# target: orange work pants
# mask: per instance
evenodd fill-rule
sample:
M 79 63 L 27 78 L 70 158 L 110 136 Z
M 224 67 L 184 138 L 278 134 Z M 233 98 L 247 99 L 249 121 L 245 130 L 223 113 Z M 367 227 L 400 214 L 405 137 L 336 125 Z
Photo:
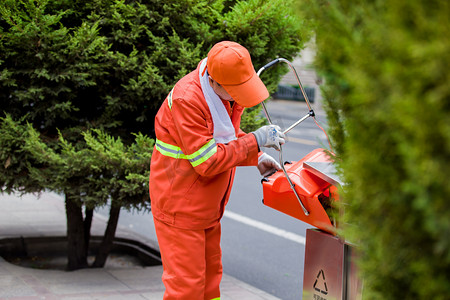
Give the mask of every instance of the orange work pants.
M 220 223 L 210 228 L 199 230 L 180 229 L 166 224 L 154 219 L 155 227 L 163 264 L 163 273 L 162 280 L 166 289 L 163 300 L 181 299 L 190 300 L 216 300 L 220 299 L 220 291 L 219 286 L 222 276 L 222 267 L 220 241 L 221 231 L 221 227 Z

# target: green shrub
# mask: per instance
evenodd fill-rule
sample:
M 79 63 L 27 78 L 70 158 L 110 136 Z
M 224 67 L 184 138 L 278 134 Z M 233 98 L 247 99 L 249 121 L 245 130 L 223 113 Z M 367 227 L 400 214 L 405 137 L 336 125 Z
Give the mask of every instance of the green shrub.
M 353 225 L 343 229 L 346 237 L 358 243 L 361 254 L 360 266 L 364 279 L 364 299 L 448 299 L 450 292 L 450 208 L 448 204 L 450 169 L 450 57 L 450 4 L 446 1 L 401 0 L 397 1 L 305 1 L 299 1 L 299 10 L 315 24 L 317 52 L 316 67 L 325 81 L 324 94 L 337 163 L 348 184 L 345 189 L 345 221 Z

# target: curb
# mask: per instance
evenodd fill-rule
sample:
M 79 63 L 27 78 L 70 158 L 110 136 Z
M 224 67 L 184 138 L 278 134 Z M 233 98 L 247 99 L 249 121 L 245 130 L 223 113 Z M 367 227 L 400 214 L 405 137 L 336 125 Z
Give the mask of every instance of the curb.
M 26 237 L 21 236 L 14 238 L 4 238 L 0 239 L 0 256 L 8 261 L 15 258 L 21 258 L 39 256 L 47 257 L 52 256 L 65 256 L 67 252 L 67 236 Z M 131 239 L 116 237 L 113 242 L 113 245 L 110 254 L 127 254 L 136 257 L 143 266 L 155 266 L 162 265 L 160 253 L 139 241 Z M 89 245 L 89 254 L 96 254 L 100 245 L 102 240 L 102 236 L 92 236 Z

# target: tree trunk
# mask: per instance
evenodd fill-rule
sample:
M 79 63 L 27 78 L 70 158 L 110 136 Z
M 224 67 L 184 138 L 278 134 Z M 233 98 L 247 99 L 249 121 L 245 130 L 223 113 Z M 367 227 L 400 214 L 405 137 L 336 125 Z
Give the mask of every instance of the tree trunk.
M 66 195 L 66 201 L 65 199 L 66 208 L 68 249 L 67 253 L 68 261 L 67 268 L 69 271 L 84 268 L 88 266 L 87 260 L 85 239 L 84 232 L 82 208 L 76 203 Z
M 107 258 L 111 250 L 113 243 L 118 222 L 121 207 L 117 206 L 111 205 L 109 218 L 106 230 L 101 244 L 95 260 L 92 267 L 96 268 L 100 268 L 104 267 Z
M 88 256 L 89 247 L 90 241 L 90 236 L 91 238 L 90 232 L 92 223 L 93 215 L 94 210 L 86 208 L 85 210 L 84 227 L 84 238 L 85 242 L 86 256 Z

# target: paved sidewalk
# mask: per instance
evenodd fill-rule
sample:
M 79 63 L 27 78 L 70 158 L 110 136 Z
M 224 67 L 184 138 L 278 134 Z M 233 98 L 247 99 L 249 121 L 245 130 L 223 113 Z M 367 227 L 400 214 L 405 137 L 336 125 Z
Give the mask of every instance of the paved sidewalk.
M 0 299 L 28 300 L 41 299 L 55 300 L 60 299 L 82 300 L 93 299 L 106 299 L 111 300 L 125 299 L 129 300 L 140 299 L 163 299 L 164 287 L 161 281 L 162 266 L 141 267 L 134 264 L 126 265 L 111 264 L 101 269 L 86 269 L 69 272 L 58 270 L 49 270 L 26 268 L 9 263 L 0 257 Z M 26 195 L 21 198 L 12 195 L 0 194 L 0 240 L 7 238 L 64 236 L 66 232 L 66 224 L 64 203 L 61 196 L 45 192 L 40 198 L 34 195 Z M 224 274 L 221 286 L 222 293 L 221 300 L 272 300 L 279 299 L 234 278 Z M 116 236 L 131 239 L 137 239 L 151 247 L 158 248 L 154 241 L 147 240 L 126 228 L 119 227 Z M 105 220 L 95 215 L 92 227 L 92 235 L 101 235 L 105 227 Z

